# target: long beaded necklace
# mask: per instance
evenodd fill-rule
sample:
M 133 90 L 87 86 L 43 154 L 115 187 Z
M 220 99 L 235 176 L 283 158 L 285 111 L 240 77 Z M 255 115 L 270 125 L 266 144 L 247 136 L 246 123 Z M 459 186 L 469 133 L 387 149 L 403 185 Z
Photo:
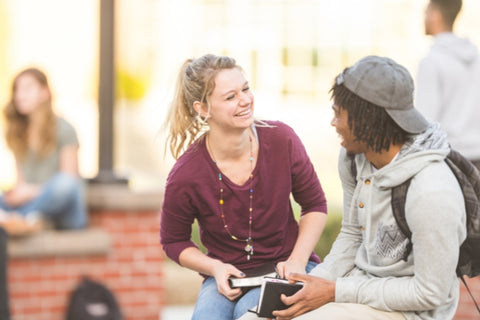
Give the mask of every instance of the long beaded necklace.
M 244 249 L 247 254 L 247 260 L 250 260 L 254 253 L 252 237 L 252 226 L 253 218 L 252 220 L 253 208 L 253 163 L 254 159 L 253 152 L 253 140 L 251 136 L 249 136 L 250 148 L 250 172 L 249 181 L 250 185 L 249 190 L 249 222 L 248 220 L 249 227 L 248 236 L 246 239 L 242 239 L 232 234 L 230 230 L 226 221 L 224 210 L 224 199 L 223 195 L 224 189 L 224 185 L 222 175 L 218 166 L 218 164 L 214 156 L 211 147 L 210 152 L 212 156 L 213 161 L 219 170 L 218 177 L 220 192 L 219 204 L 220 208 L 220 214 L 226 231 L 231 238 L 236 241 L 247 242 Z

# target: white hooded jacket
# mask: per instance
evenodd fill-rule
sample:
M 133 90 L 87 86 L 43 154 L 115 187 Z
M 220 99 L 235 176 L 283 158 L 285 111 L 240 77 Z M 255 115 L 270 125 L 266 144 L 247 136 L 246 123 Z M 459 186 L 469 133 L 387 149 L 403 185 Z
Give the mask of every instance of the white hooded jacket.
M 331 280 L 336 280 L 336 302 L 365 304 L 381 310 L 402 312 L 407 319 L 431 320 L 436 319 L 452 319 L 456 311 L 459 297 L 459 281 L 455 273 L 460 247 L 466 236 L 465 220 L 466 216 L 462 192 L 455 177 L 444 160 L 449 150 L 444 134 L 435 123 L 422 134 L 414 136 L 406 143 L 393 161 L 379 170 L 375 170 L 363 154 L 356 155 L 357 177 L 352 176 L 351 161 L 342 148 L 339 159 L 339 169 L 344 195 L 344 212 L 341 231 L 325 260 L 314 269 L 310 274 Z M 413 176 L 405 203 L 405 216 L 412 235 L 413 248 L 406 261 L 402 260 L 408 241 L 396 224 L 391 207 L 391 189 Z
M 471 160 L 480 160 L 480 56 L 477 49 L 468 39 L 459 37 L 451 33 L 441 33 L 435 36 L 433 44 L 427 56 L 420 61 L 416 83 L 416 96 L 415 105 L 427 118 L 439 122 L 443 130 L 447 132 L 448 139 L 452 147 L 456 149 Z

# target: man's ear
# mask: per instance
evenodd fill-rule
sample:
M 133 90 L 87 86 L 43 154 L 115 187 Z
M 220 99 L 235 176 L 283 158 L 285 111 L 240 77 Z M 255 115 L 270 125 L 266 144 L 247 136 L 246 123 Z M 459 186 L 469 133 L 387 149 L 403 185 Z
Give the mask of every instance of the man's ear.
M 433 5 L 431 9 L 431 20 L 436 26 L 447 27 L 442 13 L 440 9 L 434 5 Z

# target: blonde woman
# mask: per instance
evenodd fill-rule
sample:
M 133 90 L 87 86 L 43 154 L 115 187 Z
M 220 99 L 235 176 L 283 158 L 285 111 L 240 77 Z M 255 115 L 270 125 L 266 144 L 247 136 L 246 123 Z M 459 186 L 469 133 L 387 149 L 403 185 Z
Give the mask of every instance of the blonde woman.
M 17 181 L 13 188 L 4 192 L 0 199 L 0 209 L 3 214 L 3 220 L 7 216 L 6 229 L 9 225 L 8 219 L 15 215 L 33 223 L 39 219 L 48 221 L 57 229 L 72 229 L 86 227 L 87 221 L 82 184 L 78 174 L 78 162 L 77 158 L 78 142 L 75 130 L 67 121 L 55 115 L 52 106 L 51 94 L 46 75 L 41 71 L 35 68 L 30 68 L 18 73 L 13 82 L 11 98 L 4 111 L 6 119 L 6 141 L 16 160 Z
M 313 250 L 323 230 L 326 220 L 327 205 L 323 190 L 303 145 L 293 130 L 280 121 L 254 121 L 254 96 L 242 71 L 233 58 L 208 54 L 197 59 L 190 59 L 185 62 L 179 73 L 175 95 L 166 124 L 169 129 L 168 144 L 173 155 L 177 160 L 168 177 L 161 216 L 161 242 L 166 253 L 171 259 L 183 266 L 198 272 L 205 278 L 194 311 L 193 319 L 236 319 L 258 303 L 259 287 L 245 293 L 238 288 L 232 289 L 228 283 L 228 277 L 243 277 L 248 271 L 266 264 L 276 264 L 277 273 L 283 277 L 290 272 L 305 273 L 312 269 L 319 261 Z M 192 224 L 196 218 L 199 224 L 201 241 L 208 251 L 204 255 L 191 239 Z M 290 194 L 301 207 L 301 217 L 299 223 L 295 219 L 290 201 Z

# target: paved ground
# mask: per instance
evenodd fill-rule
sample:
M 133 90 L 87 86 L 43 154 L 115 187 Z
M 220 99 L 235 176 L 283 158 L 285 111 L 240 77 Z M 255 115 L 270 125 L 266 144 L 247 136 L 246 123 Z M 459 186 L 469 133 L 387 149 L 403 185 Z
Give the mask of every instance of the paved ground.
M 170 305 L 163 308 L 160 318 L 162 320 L 190 320 L 192 315 L 194 306 L 192 305 Z

